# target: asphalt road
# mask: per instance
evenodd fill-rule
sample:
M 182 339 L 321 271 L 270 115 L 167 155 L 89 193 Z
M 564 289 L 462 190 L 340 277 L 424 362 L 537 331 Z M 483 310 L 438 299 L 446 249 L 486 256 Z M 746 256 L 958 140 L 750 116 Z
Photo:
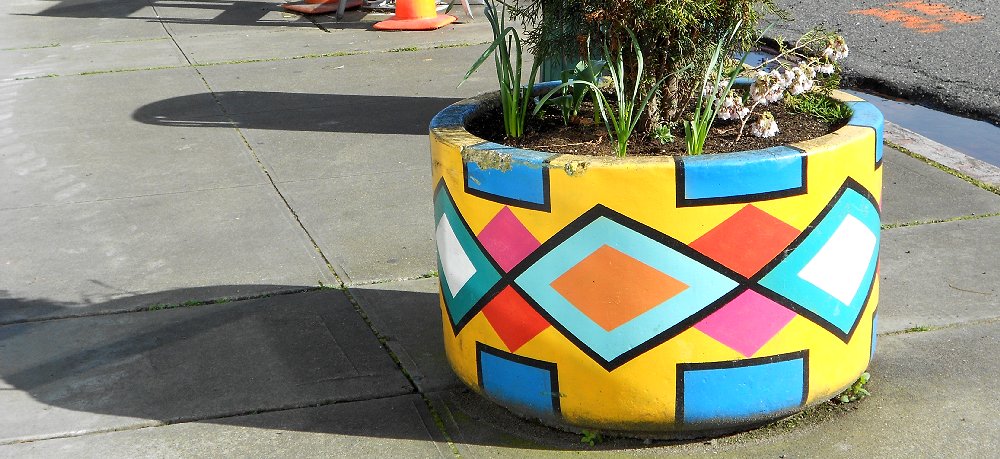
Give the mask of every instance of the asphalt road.
M 993 81 L 1000 61 L 1000 2 L 977 0 L 944 0 L 922 1 L 885 0 L 777 0 L 777 4 L 789 11 L 794 18 L 793 22 L 775 27 L 771 32 L 792 38 L 817 25 L 840 32 L 846 39 L 851 49 L 850 57 L 845 61 L 845 86 L 902 98 L 954 114 L 987 121 L 1000 126 L 1000 92 Z

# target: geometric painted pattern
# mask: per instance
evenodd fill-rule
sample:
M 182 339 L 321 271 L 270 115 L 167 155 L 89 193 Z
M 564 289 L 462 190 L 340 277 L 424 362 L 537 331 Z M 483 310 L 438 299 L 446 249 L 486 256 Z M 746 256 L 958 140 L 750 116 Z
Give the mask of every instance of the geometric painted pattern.
M 694 327 L 725 345 L 739 352 L 746 357 L 752 356 L 797 315 L 788 309 L 752 290 L 746 290 L 730 302 L 701 321 Z
M 553 288 L 588 317 L 607 331 L 611 331 L 682 292 L 687 289 L 687 285 L 605 244 L 589 255 L 550 284 Z
M 500 338 L 511 352 L 515 352 L 526 343 L 550 326 L 548 322 L 529 305 L 513 288 L 508 286 L 500 292 L 483 308 L 482 312 Z
M 611 370 L 652 346 L 670 338 L 700 319 L 715 305 L 728 301 L 727 297 L 738 285 L 725 268 L 678 242 L 600 205 L 582 216 L 544 244 L 531 258 L 522 272 L 513 274 L 516 287 L 524 292 L 527 300 L 567 337 L 604 367 Z M 607 282 L 613 282 L 618 291 L 642 289 L 642 279 L 652 279 L 659 284 L 653 290 L 641 293 L 642 302 L 619 305 L 624 310 L 613 317 L 599 315 L 594 304 L 587 302 L 588 291 L 575 291 L 571 282 L 562 282 L 567 275 L 582 280 L 603 278 Z M 601 297 L 590 302 L 614 302 L 615 298 Z
M 541 415 L 550 415 L 560 412 L 560 403 L 557 369 L 554 363 L 537 360 L 502 351 L 477 342 L 477 368 L 479 384 L 484 393 L 507 404 Z
M 478 239 L 504 272 L 508 272 L 531 253 L 539 247 L 540 243 L 525 227 L 517 218 L 509 207 L 505 206 L 483 229 L 478 235 Z
M 850 127 L 811 142 L 751 152 L 666 159 L 641 158 L 618 160 L 538 153 L 484 142 L 463 127 L 479 103 L 470 99 L 440 113 L 431 123 L 433 172 L 436 182 L 434 236 L 438 245 L 441 304 L 446 320 L 444 342 L 452 368 L 478 391 L 522 414 L 587 428 L 645 428 L 702 433 L 783 415 L 829 397 L 857 378 L 875 349 L 880 209 L 872 195 L 881 196 L 881 117 L 869 104 L 854 102 Z
M 435 195 L 435 220 L 436 224 L 435 239 L 437 243 L 439 280 L 442 285 L 442 292 L 452 327 L 457 329 L 473 315 L 474 308 L 500 279 L 499 270 L 484 253 L 484 249 L 480 247 L 464 221 L 460 218 L 450 195 L 445 187 L 439 187 Z
M 789 255 L 773 264 L 758 281 L 760 285 L 777 295 L 771 297 L 825 328 L 847 343 L 857 325 L 874 284 L 878 259 L 880 217 L 877 206 L 864 189 L 849 180 L 839 191 L 831 203 L 793 244 Z
M 500 166 L 482 167 L 476 161 L 468 161 L 464 163 L 465 191 L 469 194 L 514 206 L 543 211 L 550 211 L 549 171 L 545 164 L 554 154 L 521 149 L 489 142 L 471 146 L 469 150 L 485 152 L 503 160 L 504 164 Z
M 746 277 L 750 278 L 782 252 L 800 233 L 797 229 L 752 205 L 746 205 L 726 220 L 691 243 L 691 247 Z
M 482 311 L 512 353 L 551 325 L 609 372 L 691 326 L 747 357 L 753 356 L 798 313 L 848 342 L 861 316 L 875 277 L 879 239 L 879 211 L 865 190 L 849 179 L 814 222 L 803 233 L 752 205 L 744 206 L 689 246 L 598 204 L 541 245 L 508 207 L 502 208 L 475 237 L 459 215 L 443 181 L 435 197 L 440 281 L 453 332 L 458 333 L 472 317 Z
M 804 194 L 807 190 L 806 157 L 803 151 L 787 146 L 778 146 L 762 150 L 733 153 L 722 156 L 703 155 L 695 156 L 682 156 L 677 158 L 677 207 L 683 207 L 739 203 L 774 199 Z
M 710 423 L 715 425 L 751 421 L 757 417 L 766 416 L 773 417 L 774 413 L 788 412 L 804 405 L 808 395 L 808 351 L 733 361 L 677 364 L 677 388 L 676 419 L 688 424 Z

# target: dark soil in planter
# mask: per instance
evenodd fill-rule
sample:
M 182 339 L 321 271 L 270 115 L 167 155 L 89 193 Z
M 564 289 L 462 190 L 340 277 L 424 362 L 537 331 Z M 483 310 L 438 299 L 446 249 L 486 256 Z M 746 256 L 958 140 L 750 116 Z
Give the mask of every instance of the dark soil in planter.
M 467 130 L 477 136 L 495 143 L 544 152 L 596 156 L 614 155 L 614 142 L 610 139 L 603 121 L 594 122 L 593 107 L 585 101 L 580 118 L 565 126 L 558 108 L 548 106 L 541 112 L 541 119 L 528 119 L 525 135 L 518 139 L 507 138 L 504 132 L 500 104 L 484 104 L 483 109 L 467 121 Z M 778 103 L 766 107 L 774 116 L 779 128 L 779 134 L 769 138 L 758 138 L 750 134 L 750 121 L 747 125 L 739 142 L 735 142 L 740 122 L 716 120 L 704 147 L 705 153 L 722 153 L 761 149 L 816 138 L 832 132 L 847 123 L 831 124 L 799 112 L 795 112 Z M 673 129 L 674 141 L 665 145 L 654 138 L 636 132 L 629 141 L 628 154 L 634 156 L 669 155 L 679 156 L 686 155 L 683 127 L 679 125 Z

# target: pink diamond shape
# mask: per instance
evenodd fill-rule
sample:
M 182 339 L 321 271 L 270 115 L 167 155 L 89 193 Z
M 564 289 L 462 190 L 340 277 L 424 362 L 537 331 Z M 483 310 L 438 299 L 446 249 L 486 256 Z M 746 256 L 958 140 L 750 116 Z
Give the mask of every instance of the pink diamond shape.
M 508 207 L 504 207 L 484 228 L 477 236 L 484 247 L 505 272 L 509 271 L 541 245 L 539 242 L 516 217 Z
M 755 353 L 795 317 L 794 312 L 751 290 L 747 290 L 729 303 L 699 322 L 694 327 L 747 357 Z

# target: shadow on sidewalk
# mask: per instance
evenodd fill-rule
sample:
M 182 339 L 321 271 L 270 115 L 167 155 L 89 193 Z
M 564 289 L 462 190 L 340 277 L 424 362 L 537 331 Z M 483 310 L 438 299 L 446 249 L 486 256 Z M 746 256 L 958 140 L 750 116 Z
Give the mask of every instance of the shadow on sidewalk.
M 343 292 L 335 289 L 314 289 L 303 292 L 246 300 L 141 311 L 116 310 L 114 301 L 98 306 L 108 314 L 0 324 L 0 406 L 0 443 L 28 437 L 133 427 L 159 420 L 168 424 L 192 422 L 273 431 L 331 434 L 341 436 L 426 441 L 444 441 L 423 397 L 431 401 L 455 443 L 536 449 L 593 449 L 580 443 L 579 435 L 560 432 L 519 419 L 461 387 L 450 385 L 422 395 L 407 381 Z M 389 343 L 404 335 L 403 342 L 424 341 L 417 351 L 421 366 L 447 369 L 442 343 L 437 294 L 411 291 L 377 290 L 378 295 L 392 304 L 380 305 L 378 314 L 394 314 L 393 325 L 409 324 L 406 330 L 382 331 Z M 0 307 L 31 308 L 44 315 L 64 314 L 72 305 L 0 295 Z M 247 286 L 215 286 L 206 288 L 172 290 L 128 299 L 131 306 L 147 296 L 154 302 L 166 297 L 198 298 L 205 293 L 231 290 Z M 598 449 L 644 447 L 642 441 L 617 439 L 598 445 Z M 250 286 L 292 291 L 296 286 Z M 207 441 L 223 433 L 205 429 Z M 363 288 L 356 294 L 377 293 Z
M 39 299 L 0 297 L 3 310 L 34 309 L 41 320 L 0 325 L 0 389 L 0 440 L 134 425 L 139 419 L 172 423 L 206 419 L 208 423 L 355 435 L 355 423 L 320 418 L 306 423 L 293 412 L 247 417 L 241 415 L 328 404 L 361 400 L 390 398 L 415 392 L 340 290 L 289 286 L 215 286 L 196 289 L 181 289 L 85 306 L 105 314 L 44 320 L 74 314 L 73 305 Z M 182 299 L 242 290 L 259 291 L 265 289 L 298 293 L 211 304 L 178 303 Z M 148 296 L 147 311 L 135 311 L 132 305 L 141 303 Z M 167 297 L 175 298 L 172 306 L 159 303 Z
M 215 99 L 226 109 L 227 115 L 206 118 L 203 114 L 214 108 L 205 106 L 211 99 L 202 94 L 187 95 L 158 101 L 139 108 L 133 114 L 133 119 L 146 124 L 187 127 L 215 127 L 272 130 L 427 135 L 428 120 L 448 105 L 461 100 L 456 98 L 300 93 L 245 91 L 214 92 Z
M 277 27 L 298 27 L 315 28 L 316 24 L 305 17 L 294 13 L 278 18 L 271 12 L 285 12 L 280 6 L 281 1 L 265 1 L 173 0 L 126 0 L 106 1 L 84 0 L 57 0 L 55 4 L 39 12 L 30 14 L 22 13 L 15 15 L 22 16 L 53 17 L 62 18 L 94 18 L 123 19 L 174 24 L 248 26 Z M 330 23 L 328 15 L 319 15 L 327 29 L 371 29 L 371 22 L 360 22 L 367 14 L 356 10 L 347 12 L 343 21 Z M 293 2 L 302 0 L 287 0 Z

